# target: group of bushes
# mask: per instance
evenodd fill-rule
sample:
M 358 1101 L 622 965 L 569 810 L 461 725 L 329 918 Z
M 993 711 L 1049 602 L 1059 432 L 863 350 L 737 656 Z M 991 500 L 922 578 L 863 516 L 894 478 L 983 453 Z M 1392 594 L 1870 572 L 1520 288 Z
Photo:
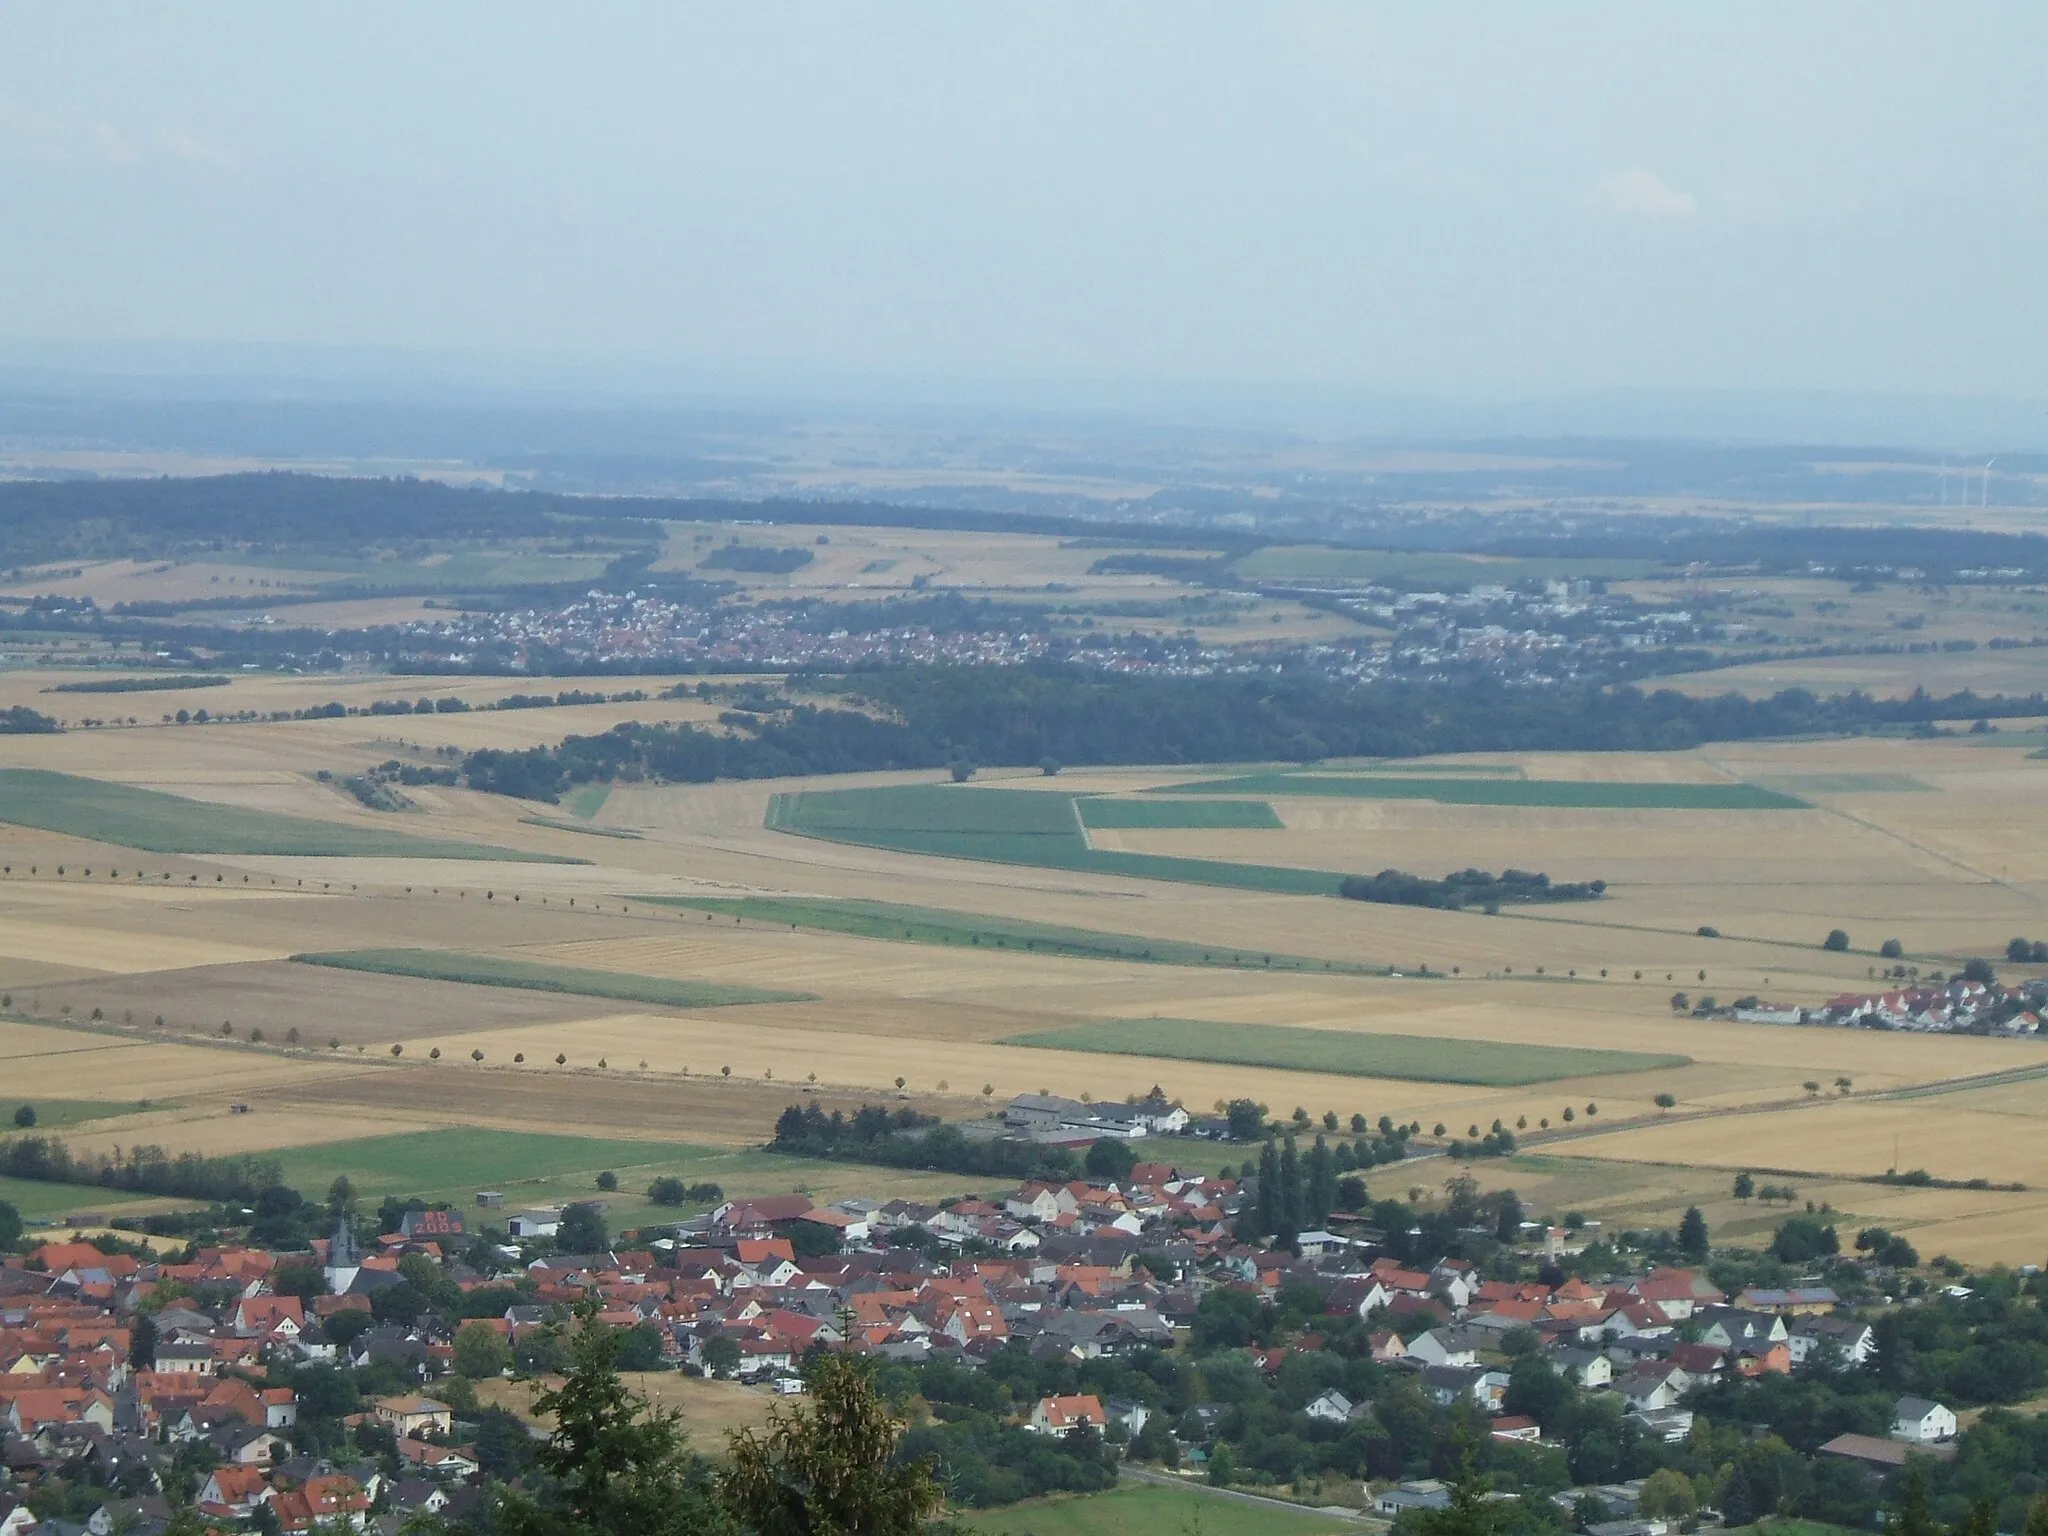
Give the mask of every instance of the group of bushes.
M 1348 899 L 1458 911 L 1468 906 L 1481 906 L 1492 913 L 1504 904 L 1581 901 L 1601 898 L 1606 891 L 1606 881 L 1553 883 L 1547 874 L 1509 868 L 1497 877 L 1489 872 L 1470 867 L 1435 880 L 1394 869 L 1381 870 L 1376 876 L 1348 876 L 1340 885 L 1340 894 Z

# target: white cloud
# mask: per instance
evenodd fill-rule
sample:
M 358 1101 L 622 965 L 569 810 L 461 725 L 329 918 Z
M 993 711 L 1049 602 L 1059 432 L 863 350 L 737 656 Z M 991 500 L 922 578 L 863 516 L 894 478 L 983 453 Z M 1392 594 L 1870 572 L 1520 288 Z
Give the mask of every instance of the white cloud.
M 1594 205 L 1610 211 L 1646 218 L 1691 218 L 1699 211 L 1692 193 L 1673 188 L 1653 172 L 1639 167 L 1602 175 L 1593 186 Z
M 219 160 L 202 142 L 180 129 L 156 132 L 140 140 L 112 122 L 104 119 L 26 110 L 0 99 L 0 160 L 24 161 L 49 167 L 89 170 L 134 166 L 148 159 L 169 159 L 193 162 Z

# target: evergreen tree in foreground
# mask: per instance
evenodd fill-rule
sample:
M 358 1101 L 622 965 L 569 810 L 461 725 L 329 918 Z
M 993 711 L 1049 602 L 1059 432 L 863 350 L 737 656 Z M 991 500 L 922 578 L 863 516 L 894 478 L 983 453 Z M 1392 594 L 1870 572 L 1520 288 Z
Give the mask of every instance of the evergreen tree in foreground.
M 536 1493 L 506 1490 L 494 1511 L 493 1529 L 505 1536 L 721 1536 L 738 1531 L 719 1502 L 706 1463 L 690 1451 L 679 1413 L 655 1409 L 627 1392 L 616 1365 L 627 1335 L 598 1321 L 594 1304 L 586 1306 L 569 1340 L 570 1366 L 561 1386 L 537 1394 L 533 1405 L 536 1415 L 554 1415 L 558 1426 L 535 1456 L 549 1483 Z
M 741 1430 L 730 1438 L 732 1465 L 720 1483 L 729 1510 L 742 1528 L 759 1536 L 915 1536 L 944 1506 L 944 1494 L 930 1459 L 900 1466 L 891 1463 L 903 1428 L 872 1389 L 872 1362 L 845 1352 L 817 1356 L 807 1371 L 808 1403 L 773 1414 L 763 1435 Z
M 501 1491 L 492 1513 L 492 1536 L 916 1536 L 945 1505 L 931 1461 L 894 1462 L 903 1426 L 874 1391 L 871 1362 L 845 1353 L 823 1353 L 807 1367 L 807 1401 L 773 1414 L 764 1433 L 738 1432 L 728 1438 L 732 1466 L 720 1475 L 690 1450 L 679 1413 L 655 1409 L 623 1387 L 617 1364 L 629 1334 L 598 1322 L 594 1302 L 580 1309 L 580 1322 L 569 1338 L 570 1365 L 562 1384 L 535 1397 L 534 1411 L 555 1418 L 556 1430 L 538 1450 L 535 1488 Z M 452 1534 L 465 1528 L 428 1519 L 413 1529 Z
M 1416 1536 L 1497 1536 L 1506 1530 L 1511 1518 L 1510 1509 L 1487 1498 L 1491 1479 L 1478 1472 L 1469 1440 L 1460 1429 L 1455 1446 L 1459 1459 L 1457 1472 L 1450 1481 L 1450 1503 L 1445 1509 L 1419 1512 L 1414 1516 Z

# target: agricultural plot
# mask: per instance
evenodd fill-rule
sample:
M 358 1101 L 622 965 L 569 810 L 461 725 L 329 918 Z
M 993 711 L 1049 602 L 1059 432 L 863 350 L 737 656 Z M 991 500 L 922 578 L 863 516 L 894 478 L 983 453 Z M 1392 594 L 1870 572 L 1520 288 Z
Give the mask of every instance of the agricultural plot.
M 300 954 L 290 957 L 299 963 L 386 975 L 612 999 L 682 1009 L 712 1008 L 748 1004 L 807 1001 L 811 994 L 729 986 L 536 963 L 500 957 L 416 949 L 383 949 Z
M 1132 1019 L 1094 1022 L 1009 1037 L 1003 1044 L 1400 1080 L 1506 1087 L 1690 1065 L 1687 1056 L 1245 1024 L 1185 1019 Z
M 652 904 L 730 916 L 739 919 L 889 941 L 932 945 L 1008 949 L 1055 957 L 1133 961 L 1153 964 L 1359 975 L 1383 975 L 1387 968 L 1104 932 L 1020 919 L 998 918 L 875 901 L 774 898 L 704 898 L 642 897 Z
M 329 973 L 311 987 L 306 970 L 280 959 L 81 979 L 37 988 L 17 1001 L 33 1002 L 36 1015 L 48 1019 L 68 1007 L 74 1017 L 88 1020 L 96 1009 L 106 1019 L 157 1041 L 197 1032 L 216 1037 L 226 1023 L 235 1038 L 245 1040 L 258 1028 L 269 1042 L 328 1053 L 331 1041 L 341 1051 L 460 1028 L 491 1029 L 571 1021 L 590 1015 L 593 1005 L 576 994 L 498 987 L 486 992 L 455 984 L 425 984 L 409 975 L 363 971 Z
M 1084 827 L 1095 829 L 1203 830 L 1211 829 L 1282 829 L 1284 825 L 1269 803 L 1249 800 L 1148 800 L 1088 797 L 1076 801 Z
M 11 1205 L 30 1224 L 53 1223 L 67 1216 L 89 1214 L 107 1217 L 160 1210 L 178 1203 L 90 1185 L 60 1184 L 0 1177 L 0 1203 Z
M 1316 796 L 1377 800 L 1426 800 L 1455 805 L 1607 810 L 1736 811 L 1806 809 L 1808 804 L 1788 794 L 1747 783 L 1641 783 L 1588 781 L 1479 779 L 1459 776 L 1405 778 L 1389 776 L 1270 773 L 1172 786 L 1173 794 Z
M 32 1128 L 35 1133 L 45 1134 L 98 1120 L 109 1119 L 149 1108 L 150 1101 L 121 1102 L 97 1100 L 39 1099 L 32 1104 L 36 1117 Z M 8 1098 L 0 1098 L 0 1115 L 11 1117 L 18 1105 Z
M 86 839 L 159 853 L 388 857 L 569 863 L 561 858 L 465 842 L 433 839 L 222 805 L 96 779 L 38 769 L 0 768 L 0 821 Z
M 1255 579 L 1346 584 L 1392 579 L 1434 587 L 1464 588 L 1476 584 L 1512 584 L 1531 580 L 1634 579 L 1650 576 L 1660 569 L 1656 562 L 1642 559 L 1561 557 L 1508 557 L 1439 552 L 1395 551 L 1303 545 L 1271 545 L 1242 558 L 1233 567 L 1239 575 Z
M 775 796 L 765 823 L 771 829 L 903 852 L 1288 894 L 1335 895 L 1344 875 L 1336 872 L 1095 849 L 1088 844 L 1072 798 L 1055 794 L 953 789 L 942 786 L 905 786 L 876 789 L 802 792 Z

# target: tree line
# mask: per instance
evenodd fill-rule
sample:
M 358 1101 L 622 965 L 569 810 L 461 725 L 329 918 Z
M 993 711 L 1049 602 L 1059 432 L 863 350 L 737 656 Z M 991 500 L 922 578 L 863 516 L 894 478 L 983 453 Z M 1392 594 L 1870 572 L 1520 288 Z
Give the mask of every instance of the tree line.
M 1081 1176 L 1082 1162 L 1066 1148 L 999 1139 L 969 1140 L 956 1128 L 906 1108 L 892 1112 L 882 1105 L 864 1105 L 850 1117 L 838 1109 L 827 1114 L 815 1102 L 787 1107 L 777 1119 L 774 1134 L 765 1150 L 791 1155 L 969 1175 L 1064 1182 Z
M 159 1146 L 130 1147 L 123 1153 L 75 1154 L 64 1143 L 44 1136 L 25 1136 L 0 1143 L 0 1175 L 34 1181 L 89 1185 L 163 1196 L 213 1201 L 249 1201 L 282 1184 L 282 1170 L 275 1161 L 248 1155 L 208 1157 L 188 1152 L 172 1155 Z

